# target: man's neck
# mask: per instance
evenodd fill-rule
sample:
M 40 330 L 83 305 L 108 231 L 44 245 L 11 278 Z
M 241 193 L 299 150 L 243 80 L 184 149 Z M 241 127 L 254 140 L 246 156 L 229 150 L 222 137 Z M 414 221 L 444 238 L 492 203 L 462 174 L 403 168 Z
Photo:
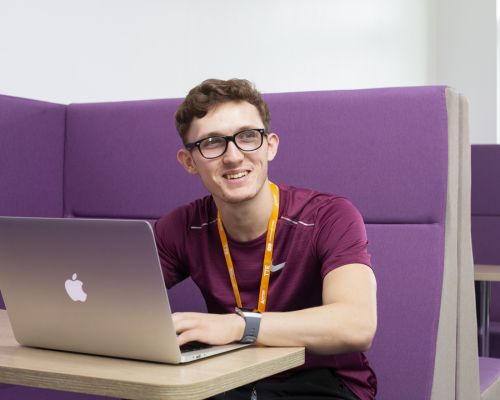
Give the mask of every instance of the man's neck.
M 255 239 L 263 234 L 267 231 L 269 219 L 272 211 L 273 203 L 272 193 L 269 186 L 267 179 L 262 189 L 255 198 L 245 202 L 236 204 L 229 204 L 216 201 L 219 212 L 220 211 L 225 231 L 232 239 L 243 242 Z

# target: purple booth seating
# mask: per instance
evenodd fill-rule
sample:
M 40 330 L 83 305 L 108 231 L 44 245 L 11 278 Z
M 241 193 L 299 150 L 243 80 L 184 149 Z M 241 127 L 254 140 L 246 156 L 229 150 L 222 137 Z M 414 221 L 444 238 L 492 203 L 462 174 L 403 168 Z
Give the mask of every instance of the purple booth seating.
M 62 105 L 17 98 L 8 96 L 0 96 L 0 215 L 52 217 L 63 217 L 63 171 L 65 120 L 66 107 Z M 5 308 L 2 298 L 0 296 L 0 307 Z
M 472 260 L 467 258 L 471 248 L 467 236 L 468 221 L 458 218 L 467 208 L 468 187 L 459 183 L 460 176 L 468 174 L 467 131 L 462 115 L 464 99 L 453 90 L 443 87 L 401 88 L 273 94 L 265 95 L 271 110 L 273 130 L 281 135 L 279 155 L 270 165 L 270 178 L 274 181 L 345 195 L 359 208 L 366 222 L 373 265 L 378 283 L 379 327 L 373 346 L 367 355 L 380 381 L 377 399 L 479 399 L 478 361 L 473 316 L 474 302 L 463 301 L 472 291 Z M 173 113 L 179 103 L 178 99 L 70 105 L 66 107 L 0 96 L 0 142 L 13 123 L 8 117 L 16 112 L 25 113 L 32 107 L 42 109 L 54 107 L 65 117 L 64 145 L 64 164 L 51 181 L 60 190 L 53 196 L 60 201 L 51 216 L 156 219 L 176 207 L 206 193 L 198 178 L 188 175 L 174 159 L 180 144 L 173 122 Z M 169 292 L 173 310 L 205 310 L 197 287 L 189 280 Z M 30 206 L 31 193 L 23 193 L 10 205 L 3 206 L 4 196 L 0 193 L 0 215 L 50 215 Z M 0 398 L 44 398 L 33 389 L 10 387 L 0 391 Z M 39 150 L 26 138 L 34 153 L 19 161 L 14 153 L 3 168 L 10 171 L 18 165 L 27 169 Z M 21 133 L 30 136 L 38 134 L 38 121 L 33 119 Z M 0 185 L 9 189 L 23 172 L 14 171 L 5 184 L 0 174 Z M 91 399 L 98 397 L 59 392 L 60 399 Z M 37 206 L 46 198 L 35 193 Z M 53 135 L 54 127 L 39 135 Z
M 479 264 L 497 265 L 500 271 L 500 145 L 490 144 L 492 145 L 473 145 L 471 153 L 472 177 L 471 201 L 472 223 L 472 236 L 474 263 Z M 491 282 L 490 324 L 490 355 L 496 359 L 480 358 L 481 382 L 481 393 L 485 392 L 482 388 L 490 382 L 500 383 L 500 282 Z M 488 395 L 482 398 L 500 399 L 500 389 L 493 392 L 490 387 Z M 483 336 L 484 332 L 479 332 Z
M 0 95 L 0 215 L 46 217 L 63 217 L 63 185 L 66 106 L 62 105 Z M 42 389 L 0 384 L 0 399 L 5 400 L 31 399 L 42 400 L 79 400 L 106 399 L 101 397 Z M 0 307 L 5 308 L 3 301 L 0 296 Z

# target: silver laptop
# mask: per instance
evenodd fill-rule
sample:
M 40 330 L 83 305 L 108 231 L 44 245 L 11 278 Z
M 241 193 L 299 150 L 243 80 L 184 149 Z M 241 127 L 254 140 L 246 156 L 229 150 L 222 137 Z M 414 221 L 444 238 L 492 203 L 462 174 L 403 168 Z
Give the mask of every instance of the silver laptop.
M 243 347 L 240 343 L 183 351 L 178 346 L 172 320 L 170 307 L 151 226 L 148 221 L 81 219 L 0 217 L 0 288 L 16 340 L 22 345 L 68 351 L 169 363 L 184 363 Z

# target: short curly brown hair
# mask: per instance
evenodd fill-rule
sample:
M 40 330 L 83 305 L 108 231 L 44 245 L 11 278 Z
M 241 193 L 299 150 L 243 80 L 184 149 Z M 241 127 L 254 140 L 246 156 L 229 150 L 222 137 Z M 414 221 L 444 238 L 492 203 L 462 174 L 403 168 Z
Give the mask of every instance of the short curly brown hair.
M 190 91 L 175 113 L 176 127 L 184 144 L 186 144 L 186 139 L 187 133 L 194 118 L 203 118 L 214 106 L 231 101 L 245 101 L 255 106 L 260 114 L 266 130 L 269 130 L 270 122 L 270 116 L 268 106 L 263 100 L 260 94 L 252 83 L 244 79 L 232 79 L 228 80 L 208 79 L 203 82 L 192 89 Z

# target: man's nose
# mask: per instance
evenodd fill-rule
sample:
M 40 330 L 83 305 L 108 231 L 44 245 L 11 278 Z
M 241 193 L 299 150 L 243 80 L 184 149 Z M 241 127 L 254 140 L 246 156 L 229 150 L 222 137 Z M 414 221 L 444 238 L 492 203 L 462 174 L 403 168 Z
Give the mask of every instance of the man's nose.
M 233 162 L 241 160 L 244 156 L 242 150 L 238 149 L 234 142 L 230 141 L 228 145 L 227 149 L 223 156 L 223 160 L 226 162 Z

